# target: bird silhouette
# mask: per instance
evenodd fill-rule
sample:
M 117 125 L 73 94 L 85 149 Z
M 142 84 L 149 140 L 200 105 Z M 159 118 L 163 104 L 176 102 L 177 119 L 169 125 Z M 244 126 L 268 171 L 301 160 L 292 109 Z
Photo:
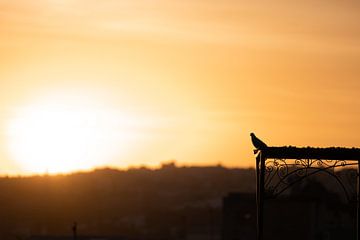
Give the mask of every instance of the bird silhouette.
M 267 145 L 262 141 L 258 138 L 256 137 L 254 133 L 251 133 L 250 136 L 251 136 L 251 140 L 253 144 L 256 149 L 254 150 L 254 154 L 256 154 L 259 150 L 263 150 L 263 149 L 267 148 Z

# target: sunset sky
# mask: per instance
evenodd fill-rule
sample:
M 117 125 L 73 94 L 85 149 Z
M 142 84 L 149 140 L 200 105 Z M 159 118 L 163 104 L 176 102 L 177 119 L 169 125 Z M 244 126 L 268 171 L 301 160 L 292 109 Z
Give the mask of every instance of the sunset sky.
M 360 147 L 360 1 L 311 0 L 295 1 L 227 0 L 223 1 L 207 0 L 106 0 L 102 1 L 88 0 L 0 0 L 0 174 L 25 174 L 47 172 L 65 172 L 105 165 L 123 168 L 142 165 L 156 166 L 162 162 L 173 159 L 180 165 L 200 165 L 221 163 L 226 166 L 249 167 L 255 163 L 249 133 L 254 132 L 269 145 L 326 146 Z

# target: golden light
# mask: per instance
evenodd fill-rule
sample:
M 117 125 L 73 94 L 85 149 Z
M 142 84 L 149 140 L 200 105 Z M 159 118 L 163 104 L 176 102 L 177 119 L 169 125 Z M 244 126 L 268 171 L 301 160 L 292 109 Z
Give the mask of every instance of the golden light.
M 57 173 L 89 169 L 99 165 L 102 165 L 125 152 L 125 147 L 128 141 L 137 135 L 131 127 L 132 121 L 129 117 L 110 108 L 100 101 L 83 96 L 61 94 L 59 95 L 47 96 L 29 105 L 18 110 L 15 115 L 8 124 L 8 139 L 10 155 L 28 172 L 35 173 Z

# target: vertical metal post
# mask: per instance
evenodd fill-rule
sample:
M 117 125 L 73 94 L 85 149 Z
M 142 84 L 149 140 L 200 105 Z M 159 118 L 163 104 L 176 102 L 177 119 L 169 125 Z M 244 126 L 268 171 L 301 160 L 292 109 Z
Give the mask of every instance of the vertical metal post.
M 265 187 L 264 189 L 265 168 L 265 160 L 266 160 L 263 153 L 261 152 L 260 152 L 256 159 L 256 168 L 257 174 L 256 172 L 257 178 L 257 197 L 256 195 L 257 203 L 257 240 L 263 240 L 263 236 L 264 208 L 264 195 Z
M 257 216 L 256 221 L 257 221 L 256 230 L 256 238 L 257 240 L 261 240 L 260 227 L 259 229 L 260 223 L 260 216 L 259 212 L 260 204 L 259 198 L 260 200 L 260 180 L 259 182 L 260 171 L 259 167 L 260 165 L 260 155 L 257 155 L 256 158 L 256 212 Z
M 359 232 L 359 228 L 360 220 L 359 222 L 360 214 L 360 210 L 359 206 L 360 196 L 359 198 L 360 190 L 360 160 L 358 160 L 357 177 L 357 194 L 356 198 L 357 202 L 357 210 L 356 227 L 356 239 L 359 240 L 360 240 Z

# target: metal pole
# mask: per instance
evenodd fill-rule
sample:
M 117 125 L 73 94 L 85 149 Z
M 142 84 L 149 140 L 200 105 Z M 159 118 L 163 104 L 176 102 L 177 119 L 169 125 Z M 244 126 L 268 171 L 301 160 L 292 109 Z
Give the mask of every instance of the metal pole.
M 258 154 L 256 157 L 256 207 L 257 213 L 256 211 L 257 216 L 255 217 L 257 217 L 256 222 L 257 220 L 256 231 L 256 238 L 257 240 L 261 240 L 260 231 L 260 227 L 259 229 L 260 223 L 260 210 L 259 212 L 260 206 L 260 200 L 259 202 L 260 196 L 260 184 L 259 179 L 260 173 L 259 169 L 260 157 Z
M 260 225 L 260 230 L 261 236 L 260 240 L 263 240 L 264 224 L 264 206 L 265 188 L 265 157 L 262 151 L 261 150 L 260 157 L 260 179 Z
M 265 188 L 264 188 L 265 168 L 265 158 L 261 151 L 257 158 L 257 179 L 258 183 L 257 186 L 257 240 L 263 240 L 263 235 L 264 209 L 264 192 Z M 260 168 L 259 166 L 260 163 Z
M 359 222 L 360 215 L 359 200 L 360 200 L 359 196 L 360 192 L 360 181 L 359 177 L 360 179 L 359 173 L 360 175 L 360 160 L 358 160 L 357 178 L 357 197 L 356 195 L 357 203 L 357 210 L 356 227 L 356 239 L 359 240 L 360 240 L 359 232 L 359 228 L 360 220 Z

